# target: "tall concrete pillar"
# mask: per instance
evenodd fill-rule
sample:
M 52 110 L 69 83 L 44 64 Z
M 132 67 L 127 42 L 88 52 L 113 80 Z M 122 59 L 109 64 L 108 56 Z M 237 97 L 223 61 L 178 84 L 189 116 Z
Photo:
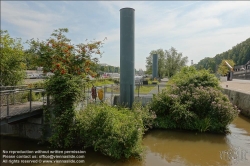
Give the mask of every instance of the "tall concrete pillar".
M 153 62 L 152 69 L 153 67 L 152 72 L 153 70 L 152 75 L 153 79 L 156 78 L 158 78 L 158 55 L 157 54 L 153 54 Z
M 132 107 L 132 105 L 134 101 L 134 86 L 135 82 L 134 80 L 135 76 L 134 57 L 134 44 L 135 24 L 134 16 L 135 10 L 132 8 L 123 8 L 121 9 L 120 10 L 120 104 L 123 104 Z

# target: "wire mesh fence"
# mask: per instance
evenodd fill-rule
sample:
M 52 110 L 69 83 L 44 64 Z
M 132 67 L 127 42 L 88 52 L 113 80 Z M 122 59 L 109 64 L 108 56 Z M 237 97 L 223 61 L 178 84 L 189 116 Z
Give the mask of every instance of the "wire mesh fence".
M 95 86 L 87 86 L 84 88 L 84 92 L 85 96 L 83 101 L 78 105 L 78 109 L 82 109 L 85 106 L 90 103 L 96 103 L 105 102 L 111 105 L 114 105 L 119 104 L 120 98 L 120 85 L 118 84 L 109 84 L 111 85 Z M 165 88 L 165 85 L 163 86 L 159 84 L 153 85 L 155 84 L 151 85 L 135 84 L 135 85 L 132 90 L 134 91 L 134 101 L 136 101 L 140 102 L 144 105 L 152 100 L 152 98 L 153 94 L 157 94 L 162 90 L 160 89 Z
M 20 86 L 18 87 L 1 87 L 0 94 L 1 118 L 4 117 L 26 112 L 30 112 L 39 108 L 45 105 L 53 104 L 53 98 L 51 97 L 48 98 L 45 90 L 40 88 L 27 88 L 27 86 Z M 120 84 L 108 84 L 110 85 L 95 86 L 91 85 L 85 86 L 83 90 L 84 94 L 83 98 L 77 106 L 77 109 L 81 109 L 85 107 L 88 103 L 96 103 L 105 102 L 111 105 L 118 104 L 120 100 Z M 157 94 L 161 91 L 162 85 L 158 84 L 159 85 L 151 85 L 135 84 L 131 90 L 134 91 L 134 101 L 142 102 L 143 105 L 151 101 L 153 94 Z

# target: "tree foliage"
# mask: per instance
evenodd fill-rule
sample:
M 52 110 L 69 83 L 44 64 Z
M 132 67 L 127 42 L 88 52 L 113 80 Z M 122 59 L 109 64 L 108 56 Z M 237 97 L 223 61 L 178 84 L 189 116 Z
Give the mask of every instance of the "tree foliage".
M 234 61 L 229 59 L 230 60 L 222 60 L 222 61 L 218 68 L 218 73 L 224 76 L 225 75 L 227 75 L 228 71 L 231 71 L 231 69 L 226 63 L 227 61 L 232 68 L 235 64 Z
M 165 75 L 165 58 L 166 60 L 165 55 L 163 49 L 159 49 L 157 50 L 153 50 L 151 51 L 149 56 L 147 57 L 146 58 L 146 73 L 148 74 L 152 74 L 152 69 L 153 59 L 153 55 L 156 54 L 158 55 L 158 71 L 159 77 L 161 77 Z
M 163 51 L 163 49 L 154 50 L 150 52 L 150 54 L 146 59 L 146 64 L 147 62 L 146 69 L 146 73 L 151 74 L 152 72 L 153 54 L 157 54 L 158 56 L 158 72 L 160 77 L 166 76 L 171 77 L 176 73 L 184 66 L 185 66 L 188 61 L 188 57 L 184 57 L 183 58 L 182 53 L 178 53 L 176 49 L 173 47 L 172 47 L 168 50 Z
M 26 50 L 24 51 L 25 57 L 25 63 L 28 71 L 29 70 L 37 70 L 37 68 L 39 65 L 37 57 L 37 55 L 35 55 L 31 52 L 29 51 L 31 50 Z
M 7 31 L 5 31 L 1 30 L 1 41 L 0 45 L 1 49 L 0 58 L 0 83 L 5 86 L 13 86 L 17 85 L 21 83 L 25 77 L 25 69 L 26 69 L 24 52 L 23 51 L 23 47 L 21 43 L 21 39 L 15 39 L 11 38 Z
M 93 65 L 99 60 L 96 58 L 91 59 L 93 54 L 97 54 L 101 55 L 100 48 L 103 44 L 102 41 L 92 41 L 85 44 L 82 43 L 77 45 L 70 44 L 70 39 L 66 38 L 67 37 L 63 34 L 68 32 L 68 28 L 62 28 L 57 30 L 52 33 L 50 38 L 45 41 L 41 41 L 32 39 L 29 41 L 30 47 L 29 52 L 34 54 L 38 60 L 39 66 L 43 67 L 44 72 L 51 72 L 57 75 L 64 74 L 81 75 L 84 79 L 88 73 L 93 77 L 97 74 L 89 68 Z
M 183 66 L 185 66 L 188 61 L 188 57 L 182 57 L 182 53 L 178 53 L 176 49 L 172 47 L 171 47 L 169 51 L 165 50 L 166 58 L 166 64 L 165 62 L 166 68 L 166 73 L 168 77 L 172 77 L 174 75 L 179 71 L 180 71 Z
M 53 97 L 53 101 L 52 114 L 54 116 L 49 116 L 52 123 L 53 134 L 49 140 L 52 145 L 57 148 L 68 148 L 73 146 L 72 140 L 73 138 L 72 128 L 74 128 L 73 124 L 75 115 L 75 105 L 78 104 L 79 100 L 83 99 L 83 94 L 84 80 L 87 75 L 96 76 L 96 73 L 89 68 L 99 60 L 96 58 L 92 58 L 93 54 L 100 54 L 100 48 L 103 43 L 101 41 L 91 42 L 84 44 L 79 44 L 75 46 L 70 43 L 70 39 L 68 39 L 65 35 L 69 30 L 65 28 L 56 30 L 52 33 L 50 38 L 45 41 L 36 41 L 32 39 L 29 41 L 30 45 L 29 53 L 33 54 L 37 59 L 38 64 L 43 68 L 44 72 L 51 72 L 55 74 L 45 82 L 45 87 L 46 91 L 49 95 Z
M 216 89 L 220 89 L 220 86 L 219 81 L 214 75 L 209 73 L 209 71 L 204 69 L 200 70 L 196 70 L 195 67 L 191 66 L 189 67 L 183 67 L 179 73 L 171 78 L 168 82 L 167 85 L 174 85 L 178 87 L 183 86 L 187 87 L 191 84 L 192 84 L 196 87 L 202 86 L 203 87 L 211 87 Z
M 212 72 L 216 73 L 220 64 L 221 64 L 224 59 L 230 59 L 234 61 L 235 63 L 235 65 L 243 65 L 247 63 L 250 59 L 250 38 L 248 38 L 248 39 L 232 47 L 233 48 L 220 54 L 218 54 L 214 57 L 213 58 L 209 58 L 207 57 L 198 62 L 197 66 L 196 64 L 197 69 L 203 68 L 207 69 L 211 68 Z

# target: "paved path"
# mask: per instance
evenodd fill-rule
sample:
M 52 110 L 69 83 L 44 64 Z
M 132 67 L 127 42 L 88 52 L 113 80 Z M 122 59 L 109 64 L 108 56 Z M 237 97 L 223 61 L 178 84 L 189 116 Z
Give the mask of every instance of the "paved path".
M 250 80 L 245 80 L 233 79 L 232 81 L 228 81 L 222 82 L 221 83 L 222 88 L 227 89 L 233 90 L 245 93 L 250 94 Z
M 9 116 L 13 116 L 22 114 L 30 112 L 35 111 L 42 108 L 43 106 L 43 102 L 33 101 L 32 100 L 31 111 L 30 108 L 30 103 L 28 102 L 20 104 L 12 105 L 9 106 Z M 7 117 L 7 106 L 1 106 L 0 109 L 0 119 L 2 119 L 6 117 Z
M 165 78 L 161 79 L 161 82 L 152 89 L 148 94 L 149 95 L 158 94 L 158 86 L 159 84 L 159 92 L 160 92 L 164 89 L 166 88 L 166 83 L 167 85 L 168 78 Z

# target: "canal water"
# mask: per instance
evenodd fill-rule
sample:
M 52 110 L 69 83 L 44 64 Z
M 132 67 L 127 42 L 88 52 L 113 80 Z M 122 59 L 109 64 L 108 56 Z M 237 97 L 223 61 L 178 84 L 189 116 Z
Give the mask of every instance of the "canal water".
M 250 120 L 239 115 L 230 126 L 231 134 L 225 135 L 214 134 L 177 131 L 153 130 L 148 132 L 144 137 L 143 143 L 146 149 L 144 157 L 142 161 L 139 161 L 135 159 L 131 159 L 127 161 L 122 161 L 114 162 L 107 157 L 97 152 L 87 149 L 84 157 L 84 163 L 80 164 L 27 164 L 12 164 L 15 165 L 22 165 L 43 166 L 41 165 L 70 166 L 80 165 L 87 166 L 203 166 L 207 165 L 212 166 L 250 166 Z M 1 165 L 11 165 L 2 163 L 3 159 L 3 150 L 7 151 L 14 150 L 27 150 L 34 151 L 41 150 L 45 151 L 49 149 L 43 145 L 39 145 L 35 142 L 21 139 L 6 137 L 1 137 Z

